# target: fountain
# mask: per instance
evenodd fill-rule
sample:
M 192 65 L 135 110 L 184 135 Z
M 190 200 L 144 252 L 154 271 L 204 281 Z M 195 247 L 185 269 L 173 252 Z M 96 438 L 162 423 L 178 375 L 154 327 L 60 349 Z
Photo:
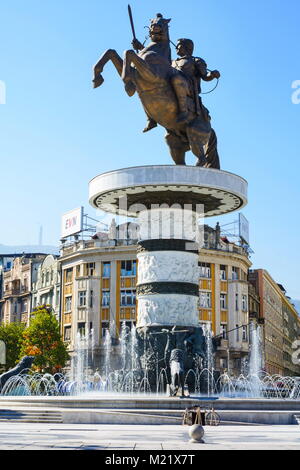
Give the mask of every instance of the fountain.
M 251 338 L 251 344 L 249 362 L 249 372 L 251 387 L 253 394 L 257 396 L 261 396 L 262 391 L 261 387 L 261 383 L 260 376 L 262 375 L 263 371 L 262 343 L 261 332 L 261 327 L 252 323 L 250 332 Z

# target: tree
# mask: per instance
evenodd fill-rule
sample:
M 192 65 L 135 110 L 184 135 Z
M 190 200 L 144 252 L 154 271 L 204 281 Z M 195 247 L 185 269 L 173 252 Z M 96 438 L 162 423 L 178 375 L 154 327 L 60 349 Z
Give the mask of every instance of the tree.
M 6 370 L 13 368 L 19 360 L 23 341 L 23 334 L 26 324 L 18 322 L 12 322 L 14 323 L 2 324 L 0 326 L 0 340 L 4 341 L 6 348 Z
M 30 355 L 35 356 L 35 360 L 33 366 L 36 370 L 53 373 L 64 367 L 69 357 L 66 347 L 61 337 L 59 323 L 55 315 L 51 306 L 42 305 L 38 307 L 32 312 L 29 326 L 23 333 L 24 340 L 21 350 L 21 357 L 25 355 Z

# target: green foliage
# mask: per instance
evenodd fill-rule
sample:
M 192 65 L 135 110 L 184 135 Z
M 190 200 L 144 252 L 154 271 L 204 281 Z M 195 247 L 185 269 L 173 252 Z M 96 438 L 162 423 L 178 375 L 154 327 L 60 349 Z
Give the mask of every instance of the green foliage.
M 34 368 L 44 372 L 48 372 L 53 373 L 64 367 L 69 357 L 66 347 L 61 337 L 59 323 L 51 307 L 44 305 L 36 308 L 31 314 L 30 325 L 23 333 L 23 342 L 20 357 L 27 355 L 35 355 Z
M 3 340 L 6 345 L 6 370 L 13 368 L 19 360 L 23 339 L 23 335 L 25 328 L 25 324 L 23 323 L 13 322 L 15 323 L 3 324 L 0 325 L 0 340 Z

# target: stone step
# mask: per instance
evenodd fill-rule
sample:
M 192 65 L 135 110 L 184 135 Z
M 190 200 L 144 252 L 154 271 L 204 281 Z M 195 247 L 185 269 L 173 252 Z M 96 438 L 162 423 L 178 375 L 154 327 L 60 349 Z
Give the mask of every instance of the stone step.
M 62 413 L 49 410 L 30 410 L 4 409 L 0 409 L 0 422 L 23 422 L 58 423 L 62 423 Z

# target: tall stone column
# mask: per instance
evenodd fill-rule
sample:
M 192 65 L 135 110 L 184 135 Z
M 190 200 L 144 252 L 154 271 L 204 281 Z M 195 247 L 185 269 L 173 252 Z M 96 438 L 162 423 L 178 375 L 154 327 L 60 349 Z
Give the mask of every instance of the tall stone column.
M 137 298 L 138 302 L 137 327 L 170 327 L 174 326 L 193 327 L 198 326 L 199 279 L 198 256 L 198 230 L 196 213 L 192 210 L 187 210 L 180 208 L 162 207 L 143 211 L 139 215 L 140 233 L 141 237 L 138 250 L 138 267 Z

